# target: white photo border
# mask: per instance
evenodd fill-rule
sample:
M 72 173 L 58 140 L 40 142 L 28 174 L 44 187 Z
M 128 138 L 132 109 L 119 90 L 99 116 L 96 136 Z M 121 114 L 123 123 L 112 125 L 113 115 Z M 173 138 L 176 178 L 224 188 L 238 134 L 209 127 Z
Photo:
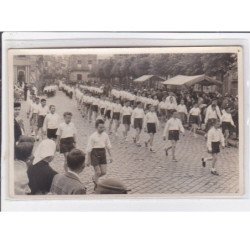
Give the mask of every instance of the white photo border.
M 243 54 L 243 67 L 238 67 L 239 77 L 244 75 L 243 79 L 239 79 L 239 83 L 243 83 L 243 87 L 239 88 L 241 99 L 239 105 L 241 109 L 240 117 L 240 121 L 243 121 L 240 130 L 240 140 L 241 144 L 239 148 L 243 150 L 240 159 L 240 166 L 243 162 L 243 154 L 244 156 L 244 179 L 243 181 L 245 185 L 244 196 L 232 201 L 236 202 L 249 199 L 249 182 L 247 177 L 249 176 L 248 161 L 248 157 L 246 151 L 249 145 L 248 139 L 249 133 L 247 128 L 249 119 L 247 97 L 249 94 L 249 77 L 246 72 L 249 67 L 249 58 L 248 58 L 250 38 L 246 39 L 246 33 L 242 37 L 236 36 L 240 34 L 231 34 L 231 38 L 226 38 L 228 34 L 169 33 L 26 33 L 19 32 L 15 33 L 4 33 L 3 38 L 3 107 L 2 117 L 3 125 L 2 163 L 2 204 L 4 210 L 32 210 L 33 205 L 37 209 L 41 210 L 90 210 L 99 210 L 99 201 L 103 204 L 101 210 L 136 210 L 140 209 L 147 210 L 168 210 L 176 204 L 180 204 L 184 202 L 184 210 L 189 210 L 191 204 L 194 204 L 201 198 L 200 202 L 206 201 L 205 197 L 186 195 L 180 199 L 165 194 L 166 199 L 161 199 L 156 195 L 149 197 L 143 195 L 134 197 L 127 197 L 123 199 L 113 197 L 109 199 L 97 197 L 96 198 L 76 200 L 76 198 L 60 200 L 48 200 L 36 199 L 21 201 L 10 200 L 8 196 L 8 166 L 10 166 L 8 160 L 13 158 L 7 153 L 14 150 L 8 150 L 10 144 L 7 137 L 10 133 L 9 129 L 10 125 L 8 117 L 13 117 L 13 109 L 9 107 L 10 99 L 14 97 L 8 90 L 13 89 L 8 86 L 9 81 L 7 64 L 9 53 L 11 59 L 12 49 L 22 48 L 20 54 L 27 54 L 31 53 L 39 54 L 39 48 L 44 55 L 44 49 L 49 49 L 51 55 L 51 51 L 62 51 L 62 48 L 70 48 L 70 54 L 75 51 L 79 55 L 79 47 L 89 51 L 96 51 L 96 47 L 103 48 L 98 50 L 108 51 L 107 47 L 112 48 L 112 54 L 116 46 L 119 54 L 121 53 L 121 47 L 126 47 L 123 51 L 132 50 L 128 47 L 144 47 L 155 47 L 154 49 L 161 51 L 168 46 L 171 50 L 175 47 L 179 47 L 180 53 L 185 53 L 185 47 L 196 47 L 198 52 L 200 46 L 205 47 L 212 46 L 213 53 L 216 46 L 224 46 L 228 46 L 228 50 L 233 47 L 241 46 L 243 52 L 238 54 L 239 56 Z M 206 195 L 206 198 L 215 198 L 223 203 L 223 199 L 212 196 L 210 197 Z M 225 196 L 225 203 L 231 200 L 232 196 L 228 197 Z M 218 47 L 218 53 L 221 53 L 223 47 Z M 79 202 L 79 207 L 74 205 L 72 209 L 71 205 Z M 241 171 L 240 178 L 243 179 L 243 171 Z M 128 207 L 126 205 L 127 201 L 131 202 Z M 206 38 L 201 40 L 203 34 Z M 49 204 L 54 204 L 52 209 Z M 214 199 L 208 199 L 210 203 Z M 180 210 L 177 205 L 176 210 Z M 76 50 L 72 48 L 78 47 Z M 94 49 L 86 49 L 91 47 Z M 68 202 L 68 206 L 64 205 Z M 195 36 L 192 41 L 192 36 Z M 144 205 L 139 205 L 145 203 Z

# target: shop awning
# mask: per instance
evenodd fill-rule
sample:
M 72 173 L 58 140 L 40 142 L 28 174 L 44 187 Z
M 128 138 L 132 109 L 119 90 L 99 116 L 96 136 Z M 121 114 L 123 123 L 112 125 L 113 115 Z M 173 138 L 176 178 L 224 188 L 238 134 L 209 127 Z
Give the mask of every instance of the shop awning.
M 164 85 L 183 86 L 181 85 L 191 86 L 195 84 L 200 84 L 205 86 L 216 85 L 222 85 L 222 82 L 219 81 L 214 79 L 214 78 L 209 77 L 204 74 L 202 75 L 188 76 L 182 75 L 178 75 L 174 77 L 163 82 Z
M 154 75 L 144 75 L 134 80 L 134 82 L 141 83 L 145 82 L 149 80 L 162 81 L 166 80 L 165 79 L 161 77 Z

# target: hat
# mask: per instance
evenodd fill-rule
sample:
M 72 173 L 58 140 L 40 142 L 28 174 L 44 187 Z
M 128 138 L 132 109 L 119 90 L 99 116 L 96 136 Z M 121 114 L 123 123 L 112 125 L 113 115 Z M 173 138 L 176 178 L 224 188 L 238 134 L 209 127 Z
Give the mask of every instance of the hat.
M 98 182 L 97 184 L 96 193 L 103 194 L 125 194 L 129 191 L 132 191 L 128 189 L 127 189 L 121 181 L 113 178 L 109 178 Z
M 19 102 L 14 102 L 14 108 L 21 107 L 21 103 Z

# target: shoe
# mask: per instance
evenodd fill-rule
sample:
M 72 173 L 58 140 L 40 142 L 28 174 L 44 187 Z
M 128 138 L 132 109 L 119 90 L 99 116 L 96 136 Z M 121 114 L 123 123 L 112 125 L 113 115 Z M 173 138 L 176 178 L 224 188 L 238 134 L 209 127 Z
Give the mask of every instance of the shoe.
M 205 167 L 206 167 L 206 160 L 205 162 L 204 158 L 202 158 L 202 166 Z
M 141 147 L 141 144 L 140 143 L 136 143 L 136 146 Z
M 157 152 L 155 150 L 151 148 L 150 151 L 150 152 L 155 153 Z
M 177 162 L 179 161 L 175 158 L 173 158 L 172 160 L 173 162 Z
M 218 176 L 219 176 L 219 173 L 215 170 L 213 170 L 215 171 L 211 170 L 211 174 Z
M 149 142 L 145 141 L 145 147 L 148 147 L 148 143 Z M 151 149 L 150 148 L 150 150 L 151 150 Z

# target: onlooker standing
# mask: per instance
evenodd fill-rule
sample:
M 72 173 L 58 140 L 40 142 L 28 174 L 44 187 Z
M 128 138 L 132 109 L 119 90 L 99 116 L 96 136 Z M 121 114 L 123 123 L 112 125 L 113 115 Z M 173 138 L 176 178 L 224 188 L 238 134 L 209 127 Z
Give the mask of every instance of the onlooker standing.
M 31 194 L 47 194 L 50 190 L 52 181 L 57 172 L 50 167 L 49 163 L 53 160 L 56 149 L 56 145 L 54 141 L 50 139 L 45 139 L 39 144 L 34 153 L 34 156 L 33 165 L 28 168 L 29 186 L 31 190 Z
M 15 145 L 15 152 L 14 171 L 14 193 L 17 195 L 25 195 L 31 192 L 28 184 L 30 182 L 29 181 L 27 173 L 27 166 L 26 162 L 30 156 L 31 156 L 33 147 L 33 143 L 29 142 L 22 142 Z
M 14 140 L 15 144 L 16 144 L 22 134 L 22 128 L 20 124 L 17 120 L 18 116 L 20 115 L 21 107 L 21 103 L 19 102 L 15 102 L 14 105 Z

